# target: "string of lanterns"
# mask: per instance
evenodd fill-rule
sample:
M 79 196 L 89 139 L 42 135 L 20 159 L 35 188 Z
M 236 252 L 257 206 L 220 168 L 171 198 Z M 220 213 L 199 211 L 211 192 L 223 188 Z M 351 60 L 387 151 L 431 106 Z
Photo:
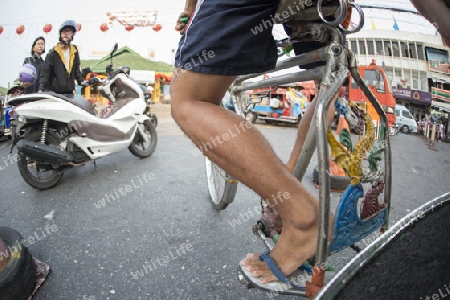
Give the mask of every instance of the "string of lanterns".
M 105 22 L 106 23 L 102 23 L 99 27 L 100 31 L 105 32 L 109 30 L 112 24 L 109 24 Z M 159 23 L 157 23 L 152 26 L 152 29 L 156 32 L 160 31 L 162 29 L 162 25 Z M 126 31 L 130 32 L 131 31 L 137 27 L 134 25 L 125 25 L 124 27 Z
M 53 28 L 52 24 L 48 23 L 42 27 L 42 31 L 46 34 L 47 34 L 51 32 Z M 25 25 L 18 25 L 15 30 L 17 35 L 22 35 L 25 31 L 26 28 Z M 105 32 L 109 30 L 109 29 L 112 24 L 104 23 L 102 23 L 99 27 L 100 31 Z M 162 25 L 159 23 L 157 23 L 152 26 L 152 29 L 156 32 L 160 31 L 162 29 Z M 134 25 L 125 25 L 125 30 L 129 32 L 133 30 L 136 26 Z M 80 31 L 82 27 L 82 24 L 78 23 L 77 24 L 77 31 Z M 4 32 L 4 28 L 1 24 L 0 27 L 0 35 Z
M 42 27 L 43 32 L 47 34 L 51 32 L 53 28 L 52 24 L 48 23 Z M 17 26 L 16 30 L 15 30 L 18 35 L 22 35 L 25 31 L 25 25 L 21 25 Z M 82 27 L 83 26 L 79 23 L 75 26 L 77 27 L 77 31 L 80 31 Z M 3 32 L 4 30 L 4 27 L 0 25 L 0 36 Z

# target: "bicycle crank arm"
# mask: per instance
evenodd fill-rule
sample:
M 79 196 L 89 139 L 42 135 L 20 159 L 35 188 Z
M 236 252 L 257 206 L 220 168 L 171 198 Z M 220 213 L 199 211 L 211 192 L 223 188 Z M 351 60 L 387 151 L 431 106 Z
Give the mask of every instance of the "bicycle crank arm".
M 268 249 L 269 250 L 273 250 L 273 245 L 272 247 L 271 239 L 268 239 L 263 231 L 260 224 L 259 224 L 252 226 L 252 232 L 261 240 L 262 240 L 265 245 Z

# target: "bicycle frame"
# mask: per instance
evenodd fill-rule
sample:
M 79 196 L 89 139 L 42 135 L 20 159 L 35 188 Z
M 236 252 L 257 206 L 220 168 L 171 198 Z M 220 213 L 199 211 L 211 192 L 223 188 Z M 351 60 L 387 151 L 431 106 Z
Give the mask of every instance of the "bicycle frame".
M 302 149 L 293 172 L 298 181 L 302 181 L 315 150 L 318 154 L 317 182 L 319 182 L 319 218 L 318 243 L 316 255 L 301 266 L 304 270 L 309 269 L 308 274 L 312 276 L 311 281 L 303 280 L 302 285 L 288 291 L 276 284 L 277 287 L 261 286 L 253 275 L 240 264 L 238 271 L 238 277 L 241 283 L 249 287 L 258 287 L 263 290 L 278 291 L 282 294 L 314 296 L 332 276 L 326 267 L 326 259 L 332 254 L 349 247 L 358 252 L 361 251 L 355 244 L 377 230 L 384 233 L 388 228 L 391 192 L 391 156 L 388 119 L 382 107 L 360 74 L 354 53 L 344 45 L 342 33 L 347 34 L 357 31 L 363 27 L 364 17 L 361 8 L 350 0 L 326 1 L 338 5 L 334 10 L 324 4 L 323 0 L 317 0 L 317 12 L 313 5 L 290 16 L 289 20 L 284 20 L 294 33 L 290 37 L 277 42 L 277 47 L 284 48 L 296 42 L 320 41 L 325 47 L 278 62 L 273 70 L 267 72 L 238 76 L 222 100 L 222 106 L 245 118 L 248 113 L 250 123 L 255 121 L 251 107 L 259 101 L 250 100 L 250 96 L 261 100 L 262 94 L 259 90 L 269 93 L 281 85 L 314 80 L 316 84 L 316 107 L 310 123 Z M 349 130 L 340 132 L 338 142 L 330 129 L 326 117 L 329 109 L 340 89 L 350 77 L 354 80 L 366 97 L 371 105 L 369 114 L 365 101 L 360 107 L 342 98 L 335 99 L 335 106 L 353 128 L 365 133 L 353 146 Z M 205 164 L 208 186 L 213 206 L 218 210 L 226 208 L 235 198 L 237 181 L 205 156 Z M 282 231 L 279 225 L 278 213 L 266 199 L 261 199 L 261 210 L 262 216 L 252 228 L 254 234 L 258 236 L 271 251 Z M 335 214 L 332 237 L 328 238 L 330 207 L 330 198 L 332 182 L 329 158 L 334 160 L 333 164 L 345 171 L 345 179 L 350 181 L 341 197 Z M 300 65 L 306 65 L 322 61 L 324 65 L 313 69 L 301 70 L 249 83 L 249 79 Z M 349 22 L 349 10 L 357 10 L 361 18 L 359 24 L 347 30 L 343 24 Z M 280 0 L 278 11 L 297 5 L 296 0 Z M 372 121 L 373 109 L 378 114 L 375 119 L 380 121 L 377 133 Z M 334 16 L 334 20 L 324 19 L 324 12 L 327 17 Z M 319 16 L 322 23 L 307 20 L 318 20 Z M 246 95 L 252 90 L 252 96 Z M 367 162 L 362 161 L 367 155 Z M 383 204 L 379 201 L 384 196 Z M 370 187 L 365 192 L 368 183 Z
M 294 82 L 299 82 L 312 80 L 316 81 L 318 96 L 314 115 L 308 131 L 306 139 L 294 170 L 294 174 L 301 182 L 315 150 L 317 147 L 319 164 L 319 194 L 320 202 L 319 237 L 318 248 L 315 261 L 320 264 L 324 263 L 330 252 L 331 242 L 328 242 L 328 218 L 330 211 L 330 192 L 331 194 L 329 167 L 329 153 L 327 135 L 328 126 L 326 116 L 334 97 L 339 89 L 351 74 L 354 79 L 374 107 L 380 118 L 381 125 L 388 129 L 388 122 L 387 117 L 382 107 L 372 92 L 362 79 L 357 67 L 356 56 L 352 51 L 343 45 L 343 37 L 336 27 L 323 24 L 311 23 L 306 25 L 308 32 L 313 40 L 322 41 L 328 36 L 328 45 L 320 49 L 278 62 L 273 70 L 265 73 L 270 73 L 296 66 L 321 61 L 326 62 L 325 66 L 309 70 L 305 70 L 261 80 L 261 81 L 245 84 L 246 80 L 260 76 L 261 73 L 242 76 L 238 77 L 233 84 L 231 90 L 232 100 L 238 114 L 244 115 L 246 107 L 242 107 L 241 93 L 250 90 L 267 87 L 271 87 Z M 385 143 L 384 160 L 384 202 L 386 206 L 386 210 L 381 231 L 387 230 L 388 226 L 391 192 L 391 155 L 389 134 L 385 134 L 383 142 Z M 264 240 L 264 234 L 260 228 L 254 233 L 260 236 L 268 247 L 272 248 L 269 242 Z

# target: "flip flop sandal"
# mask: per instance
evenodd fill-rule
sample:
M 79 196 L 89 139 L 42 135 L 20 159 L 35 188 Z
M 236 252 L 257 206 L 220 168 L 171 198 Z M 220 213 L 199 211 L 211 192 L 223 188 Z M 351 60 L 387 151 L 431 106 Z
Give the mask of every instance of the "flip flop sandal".
M 269 255 L 271 251 L 267 251 L 260 255 L 259 260 L 264 261 L 271 271 L 279 280 L 278 282 L 262 283 L 260 279 L 252 275 L 243 264 L 244 260 L 241 261 L 238 268 L 238 272 L 252 285 L 257 288 L 268 292 L 285 295 L 306 296 L 306 282 L 311 280 L 312 276 L 312 269 L 305 264 L 301 266 L 289 276 L 285 277 L 274 261 Z M 332 271 L 326 271 L 324 281 L 327 282 L 336 274 Z

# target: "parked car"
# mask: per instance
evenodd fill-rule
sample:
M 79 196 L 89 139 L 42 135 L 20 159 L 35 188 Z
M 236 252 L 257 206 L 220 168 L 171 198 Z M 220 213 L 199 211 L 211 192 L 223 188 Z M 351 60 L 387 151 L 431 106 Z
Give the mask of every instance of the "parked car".
M 396 127 L 402 132 L 407 134 L 411 132 L 416 133 L 417 133 L 418 129 L 417 123 L 414 119 L 409 110 L 404 106 L 397 104 L 396 105 L 395 109 L 396 117 Z

